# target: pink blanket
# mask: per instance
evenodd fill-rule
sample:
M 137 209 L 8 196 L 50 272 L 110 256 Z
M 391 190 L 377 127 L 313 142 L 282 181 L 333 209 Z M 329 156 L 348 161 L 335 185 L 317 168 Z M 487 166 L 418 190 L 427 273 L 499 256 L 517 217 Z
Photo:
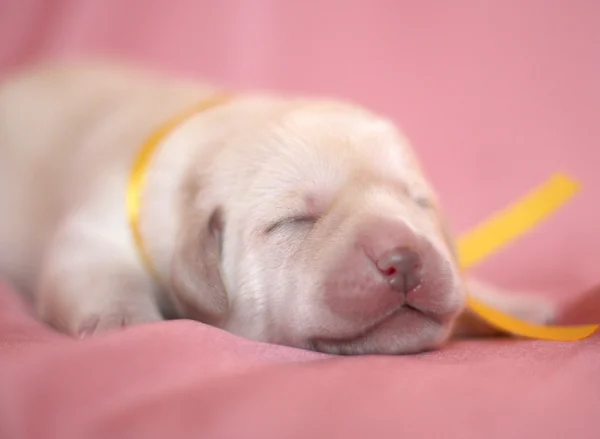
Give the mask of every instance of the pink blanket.
M 564 303 L 571 320 L 600 323 L 600 265 L 598 188 L 600 89 L 600 1 L 554 2 L 546 0 L 487 2 L 468 0 L 435 3 L 397 0 L 373 0 L 368 2 L 285 0 L 226 1 L 215 0 L 0 0 L 0 69 L 4 71 L 33 59 L 109 53 L 238 87 L 276 88 L 329 94 L 353 99 L 387 114 L 402 125 L 415 144 L 458 230 L 465 230 L 560 170 L 581 182 L 584 190 L 568 205 L 532 233 L 477 268 L 478 273 L 507 287 L 535 289 Z M 438 352 L 408 357 L 336 358 L 245 341 L 199 323 L 172 322 L 140 327 L 86 341 L 70 340 L 45 329 L 28 315 L 13 292 L 0 287 L 0 439 L 48 438 L 337 437 L 582 438 L 600 438 L 600 338 L 572 344 L 504 340 L 460 343 Z
M 504 340 L 456 343 L 444 350 L 416 356 L 394 357 L 330 357 L 303 351 L 249 342 L 199 323 L 185 321 L 167 322 L 130 328 L 122 332 L 82 341 L 59 336 L 33 321 L 12 292 L 5 288 L 0 289 L 0 437 L 4 439 L 51 438 L 251 438 L 409 437 L 430 438 L 447 437 L 501 439 L 512 438 L 600 438 L 600 336 L 575 344 Z

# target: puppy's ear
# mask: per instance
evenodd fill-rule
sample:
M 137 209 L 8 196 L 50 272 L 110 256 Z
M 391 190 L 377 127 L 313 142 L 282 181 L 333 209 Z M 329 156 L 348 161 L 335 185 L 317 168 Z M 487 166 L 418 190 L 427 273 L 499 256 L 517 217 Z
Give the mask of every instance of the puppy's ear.
M 186 316 L 215 326 L 228 310 L 228 300 L 220 269 L 221 255 L 221 245 L 224 223 L 221 209 L 216 208 L 211 211 L 199 214 L 183 215 L 188 221 L 183 224 L 179 235 L 172 268 L 173 299 L 180 312 Z

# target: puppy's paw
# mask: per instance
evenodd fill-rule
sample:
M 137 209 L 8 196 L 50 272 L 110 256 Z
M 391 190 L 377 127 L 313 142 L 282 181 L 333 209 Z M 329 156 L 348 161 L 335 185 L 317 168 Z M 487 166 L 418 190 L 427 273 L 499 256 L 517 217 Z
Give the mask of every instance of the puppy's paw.
M 546 325 L 555 323 L 558 318 L 558 309 L 555 303 L 544 297 L 530 294 L 508 291 L 472 278 L 467 278 L 468 290 L 473 297 L 485 304 L 505 314 L 533 324 Z M 504 331 L 492 326 L 468 309 L 458 320 L 455 330 L 456 337 L 463 337 L 503 335 Z
M 558 311 L 556 304 L 544 297 L 528 295 L 517 295 L 513 297 L 507 298 L 502 307 L 502 311 L 512 316 L 530 323 L 543 325 L 552 324 L 557 321 Z
M 528 322 L 536 324 L 550 324 L 557 320 L 558 314 L 557 306 L 552 301 L 545 297 L 517 291 L 509 291 L 473 278 L 468 277 L 467 282 L 468 290 L 473 297 L 490 306 L 504 313 Z
M 113 276 L 102 277 L 102 281 L 85 289 L 81 288 L 82 280 L 76 283 L 60 282 L 48 282 L 41 285 L 37 299 L 37 311 L 42 320 L 59 331 L 75 336 L 84 337 L 106 331 L 118 329 L 137 324 L 164 320 L 151 290 L 142 283 L 130 282 L 126 283 L 120 282 Z
M 72 334 L 82 338 L 94 335 L 98 333 L 120 329 L 137 324 L 155 322 L 163 319 L 157 312 L 151 310 L 135 309 L 128 309 L 125 307 L 117 307 L 112 310 L 107 310 L 93 314 L 79 317 L 76 322 L 72 322 L 70 326 L 74 329 Z

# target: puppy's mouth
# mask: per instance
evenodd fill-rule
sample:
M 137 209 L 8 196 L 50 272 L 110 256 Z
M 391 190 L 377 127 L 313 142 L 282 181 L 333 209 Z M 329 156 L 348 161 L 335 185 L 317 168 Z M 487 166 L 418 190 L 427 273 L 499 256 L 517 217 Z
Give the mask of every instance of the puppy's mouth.
M 384 316 L 384 317 L 373 324 L 368 326 L 356 334 L 348 337 L 316 337 L 309 340 L 309 349 L 315 351 L 325 353 L 344 354 L 348 355 L 361 353 L 361 348 L 373 335 L 387 326 L 395 320 L 404 319 L 408 317 L 415 317 L 429 322 L 433 324 L 439 324 L 440 322 L 432 316 L 413 306 L 405 303 Z M 389 338 L 393 337 L 392 333 Z

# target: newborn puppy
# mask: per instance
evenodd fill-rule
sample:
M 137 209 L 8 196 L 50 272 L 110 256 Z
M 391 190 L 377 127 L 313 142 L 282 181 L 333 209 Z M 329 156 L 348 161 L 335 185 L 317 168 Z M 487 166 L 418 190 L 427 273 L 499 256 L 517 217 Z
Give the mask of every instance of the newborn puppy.
M 408 141 L 390 121 L 355 105 L 327 100 L 293 99 L 262 94 L 241 94 L 192 115 L 168 133 L 151 160 L 140 211 L 140 231 L 157 280 L 152 277 L 140 257 L 127 220 L 125 198 L 132 165 L 149 135 L 168 119 L 216 95 L 213 88 L 120 67 L 84 64 L 34 67 L 3 80 L 0 89 L 0 273 L 33 297 L 41 319 L 58 329 L 79 336 L 128 325 L 174 317 L 195 319 L 251 339 L 339 354 L 412 353 L 438 347 L 453 334 L 481 335 L 495 332 L 464 310 L 467 288 L 458 266 L 452 239 L 434 193 L 418 165 Z M 504 293 L 474 282 L 469 292 L 490 305 L 531 321 L 546 322 L 554 316 L 553 307 L 541 299 Z

